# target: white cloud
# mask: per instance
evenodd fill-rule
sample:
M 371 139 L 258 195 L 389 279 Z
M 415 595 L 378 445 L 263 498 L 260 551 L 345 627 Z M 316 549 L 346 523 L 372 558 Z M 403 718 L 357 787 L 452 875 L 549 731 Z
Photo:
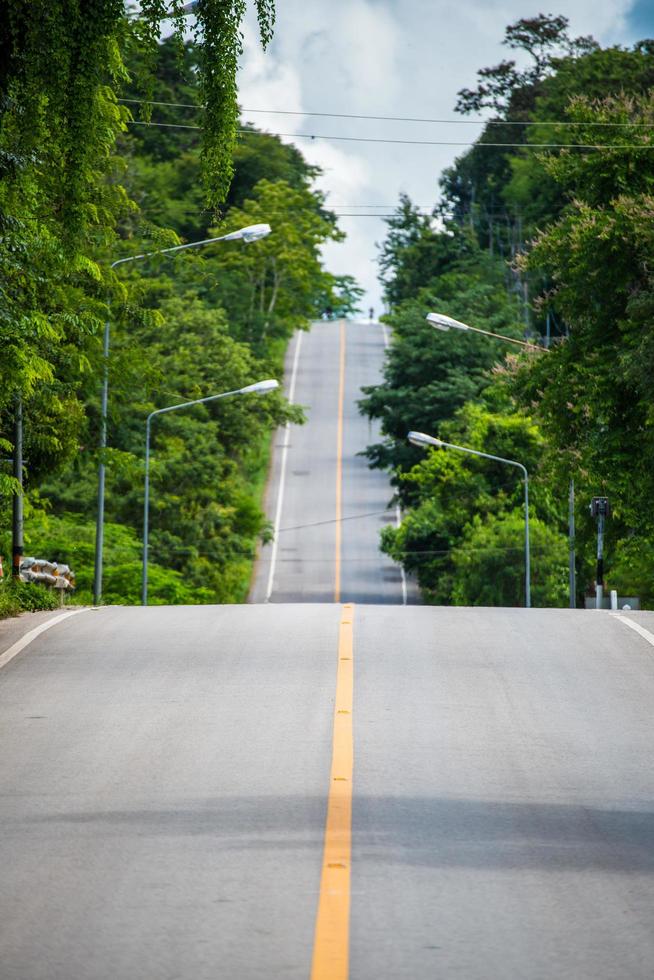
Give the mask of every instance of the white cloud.
M 506 25 L 543 9 L 536 0 L 530 5 L 521 0 L 315 0 L 278 0 L 276 34 L 268 52 L 262 53 L 256 34 L 256 22 L 251 11 L 245 31 L 246 44 L 240 80 L 240 101 L 245 108 L 440 118 L 452 119 L 457 90 L 474 85 L 477 70 L 513 55 L 501 43 Z M 311 141 L 297 138 L 295 142 L 309 160 L 325 168 L 321 186 L 328 191 L 331 205 L 395 205 L 400 191 L 406 191 L 417 204 L 432 206 L 438 198 L 438 176 L 465 147 Z M 479 129 L 472 126 L 379 122 L 269 114 L 248 117 L 273 132 L 459 142 L 473 141 Z M 355 274 L 368 291 L 368 301 L 379 307 L 375 242 L 384 239 L 385 225 L 378 219 L 343 217 L 341 224 L 349 238 L 342 246 L 329 246 L 324 255 L 333 272 Z M 628 36 L 627 16 L 634 0 L 555 0 L 544 9 L 568 16 L 572 35 L 592 34 L 604 44 L 624 43 Z

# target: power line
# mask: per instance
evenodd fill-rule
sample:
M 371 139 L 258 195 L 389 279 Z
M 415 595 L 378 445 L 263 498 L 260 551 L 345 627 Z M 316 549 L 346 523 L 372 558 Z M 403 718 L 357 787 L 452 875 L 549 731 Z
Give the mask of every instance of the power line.
M 589 125 L 601 127 L 636 128 L 654 128 L 654 123 L 641 123 L 603 122 L 581 123 L 569 120 L 550 120 L 546 121 L 532 120 L 523 121 L 478 119 L 451 119 L 371 115 L 321 112 L 293 110 L 253 109 L 241 108 L 241 113 L 299 116 L 308 116 L 324 118 L 338 118 L 360 120 L 462 125 L 515 126 L 570 126 Z M 118 99 L 119 103 L 138 104 L 179 108 L 189 108 L 204 111 L 206 107 L 196 104 L 130 99 Z
M 370 212 L 374 215 L 392 210 L 395 217 L 398 203 L 376 204 L 337 204 L 326 200 L 321 202 L 320 206 L 330 213 L 336 213 L 341 209 L 349 208 L 354 209 L 385 209 L 381 212 Z M 413 205 L 413 213 L 420 217 L 456 217 L 461 209 L 451 207 L 447 210 L 435 205 Z M 524 213 L 526 209 L 512 205 L 510 209 L 506 207 L 483 208 L 480 212 L 480 216 L 507 217 L 517 216 Z M 206 207 L 201 208 L 193 208 L 175 209 L 175 213 L 192 214 L 214 214 L 214 209 Z M 164 209 L 168 206 L 164 203 L 155 203 L 138 207 L 140 211 L 145 212 Z M 304 208 L 289 208 L 279 212 L 268 212 L 273 215 L 278 214 L 287 214 L 291 211 L 304 212 Z M 434 213 L 436 206 L 438 210 Z
M 654 148 L 654 144 L 639 145 L 627 144 L 548 143 L 479 142 L 439 141 L 360 137 L 297 133 L 292 134 L 278 133 L 268 133 L 278 138 L 320 140 L 363 143 L 426 146 L 509 148 L 544 149 L 573 148 L 591 150 L 648 150 Z M 191 130 L 202 130 L 203 127 L 194 125 L 133 120 L 128 123 L 132 125 Z M 260 135 L 256 131 L 240 129 L 237 135 Z

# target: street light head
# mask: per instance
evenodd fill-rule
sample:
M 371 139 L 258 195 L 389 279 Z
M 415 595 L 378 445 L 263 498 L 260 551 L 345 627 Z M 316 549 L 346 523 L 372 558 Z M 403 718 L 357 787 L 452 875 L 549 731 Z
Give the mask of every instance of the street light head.
M 271 233 L 271 226 L 266 223 L 260 223 L 242 229 L 242 238 L 246 243 L 258 240 L 267 236 Z
M 247 386 L 239 390 L 239 394 L 249 394 L 251 393 L 264 394 L 276 389 L 279 387 L 279 382 L 274 379 L 266 379 Z
M 439 447 L 443 446 L 442 441 L 436 438 L 420 432 L 410 431 L 408 434 L 408 440 L 413 444 L 421 447 L 428 446 L 432 446 Z
M 453 328 L 465 331 L 470 329 L 468 325 L 446 315 L 431 312 L 427 314 L 426 318 L 429 323 L 437 329 L 444 331 L 446 331 Z
M 238 240 L 242 240 L 246 243 L 252 242 L 265 237 L 271 233 L 271 228 L 269 224 L 264 223 L 247 226 L 224 236 L 220 239 L 225 241 Z

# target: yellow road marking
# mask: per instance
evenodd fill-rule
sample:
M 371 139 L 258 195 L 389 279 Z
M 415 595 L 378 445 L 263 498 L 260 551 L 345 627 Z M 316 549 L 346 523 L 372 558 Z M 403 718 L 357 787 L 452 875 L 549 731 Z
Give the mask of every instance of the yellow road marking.
M 333 730 L 333 745 L 320 891 L 316 923 L 311 980 L 347 980 L 349 968 L 349 930 L 350 908 L 351 830 L 353 762 L 353 604 L 343 606 L 343 613 L 339 627 L 338 661 Z
M 335 536 L 335 575 L 334 598 L 335 603 L 340 602 L 341 584 L 341 528 L 342 506 L 342 468 L 343 434 L 344 387 L 345 375 L 345 321 L 341 319 L 339 337 L 339 384 L 337 430 L 336 473 L 336 513 Z

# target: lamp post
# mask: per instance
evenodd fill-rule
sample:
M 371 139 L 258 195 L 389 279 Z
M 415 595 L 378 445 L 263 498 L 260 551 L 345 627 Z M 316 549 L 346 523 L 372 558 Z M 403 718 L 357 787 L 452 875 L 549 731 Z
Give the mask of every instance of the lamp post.
M 148 588 L 149 488 L 150 445 L 151 425 L 152 419 L 156 416 L 193 406 L 232 396 L 251 394 L 263 394 L 279 388 L 278 382 L 273 379 L 266 379 L 239 389 L 197 399 L 159 409 L 152 412 L 147 416 L 146 425 L 145 454 L 144 516 L 143 525 L 142 591 L 142 605 L 147 606 Z
M 444 331 L 451 329 L 456 329 L 462 331 L 468 331 L 483 335 L 510 343 L 529 349 L 545 353 L 550 353 L 549 349 L 536 344 L 510 337 L 506 335 L 496 333 L 471 326 L 455 319 L 444 314 L 429 312 L 425 318 L 437 329 Z
M 445 442 L 439 439 L 420 432 L 410 431 L 407 436 L 410 442 L 419 446 L 433 446 L 439 448 L 446 448 L 496 461 L 519 468 L 522 472 L 524 480 L 525 519 L 525 608 L 531 608 L 530 569 L 529 511 L 528 482 L 528 473 L 524 465 L 518 462 L 468 448 Z
M 107 417 L 109 378 L 110 320 L 108 316 L 105 323 L 103 346 L 103 380 L 101 398 L 101 411 L 99 449 L 98 480 L 94 577 L 94 604 L 99 606 L 102 596 L 103 548 L 105 488 L 105 473 L 104 452 L 107 442 Z M 264 223 L 248 226 L 222 236 L 122 258 L 111 263 L 111 270 L 120 265 L 165 254 L 170 254 L 223 241 L 242 240 L 247 243 L 263 238 L 272 232 L 270 225 Z
M 14 493 L 12 505 L 12 576 L 17 580 L 20 574 L 20 567 L 23 557 L 24 546 L 23 489 L 23 410 L 22 397 L 20 393 L 16 395 L 16 406 L 14 424 L 14 438 L 13 475 L 18 484 L 18 490 Z
M 548 332 L 548 347 L 537 346 L 508 336 L 476 328 L 443 314 L 431 312 L 425 318 L 437 329 L 447 332 L 450 328 L 477 333 L 543 353 L 550 353 Z M 576 609 L 576 592 L 575 515 L 574 509 L 575 503 L 575 495 L 574 480 L 571 476 L 569 483 L 569 513 L 568 527 L 569 549 L 569 608 Z M 549 328 L 549 313 L 548 315 L 548 330 Z

